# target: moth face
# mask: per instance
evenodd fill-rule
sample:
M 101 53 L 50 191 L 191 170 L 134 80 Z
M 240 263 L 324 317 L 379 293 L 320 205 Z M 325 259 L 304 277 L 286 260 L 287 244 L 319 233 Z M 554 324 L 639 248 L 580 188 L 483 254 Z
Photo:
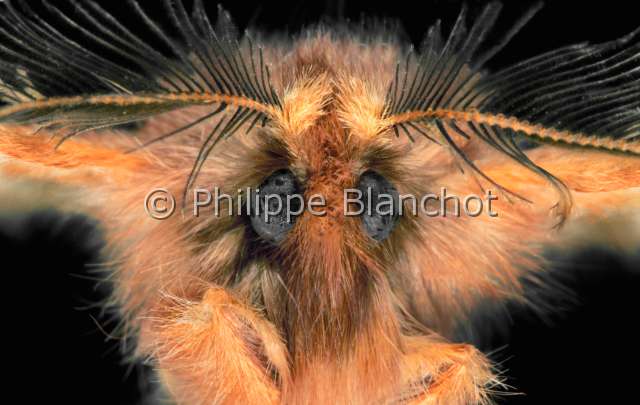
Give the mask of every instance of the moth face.
M 266 147 L 265 156 L 278 156 L 269 166 L 281 168 L 263 177 L 256 175 L 258 202 L 250 217 L 250 226 L 260 241 L 265 242 L 283 259 L 279 267 L 292 263 L 299 265 L 327 266 L 326 275 L 336 271 L 330 267 L 348 267 L 357 262 L 376 262 L 369 255 L 389 240 L 398 221 L 398 192 L 391 179 L 397 171 L 390 171 L 403 143 L 394 144 L 387 136 L 373 137 L 356 133 L 337 117 L 341 114 L 346 117 L 348 111 L 336 111 L 340 107 L 335 101 L 339 96 L 325 93 L 323 100 L 319 100 L 322 110 L 315 112 L 315 121 L 292 133 L 286 124 L 274 126 L 279 129 L 264 134 L 278 140 L 274 145 L 281 149 L 280 153 Z M 268 218 L 265 214 L 268 209 L 274 210 L 282 205 L 281 212 Z M 307 104 L 289 107 L 307 109 Z M 390 201 L 387 205 L 379 205 L 383 199 Z
M 213 24 L 202 0 L 187 7 L 179 0 L 165 1 L 167 31 L 134 0 L 126 3 L 147 35 L 138 36 L 95 2 L 71 2 L 74 14 L 45 3 L 46 12 L 34 12 L 26 2 L 2 2 L 0 92 L 0 173 L 60 184 L 60 201 L 69 200 L 68 188 L 80 194 L 70 209 L 83 210 L 103 222 L 109 245 L 105 252 L 118 267 L 109 276 L 126 331 L 138 344 L 136 353 L 151 359 L 168 393 L 180 404 L 227 403 L 424 403 L 451 404 L 486 403 L 490 390 L 499 385 L 487 360 L 471 347 L 446 342 L 479 306 L 524 298 L 524 282 L 543 284 L 544 246 L 562 239 L 561 226 L 617 213 L 638 214 L 640 161 L 638 88 L 639 31 L 611 43 L 566 47 L 496 72 L 486 72 L 485 65 L 540 7 L 532 7 L 496 44 L 487 44 L 501 7 L 490 2 L 470 25 L 464 8 L 447 38 L 438 23 L 429 29 L 419 51 L 379 28 L 313 29 L 298 38 L 257 46 L 249 35 L 241 40 L 224 10 Z M 178 209 L 161 218 L 149 214 L 149 197 L 159 190 L 170 194 L 162 201 Z M 144 120 L 148 124 L 126 137 L 112 128 Z M 213 203 L 199 199 L 215 188 L 224 193 Z M 60 140 L 54 146 L 32 129 Z M 70 30 L 83 38 L 78 42 L 62 34 Z M 523 149 L 521 140 L 544 146 Z M 146 42 L 149 35 L 161 44 Z

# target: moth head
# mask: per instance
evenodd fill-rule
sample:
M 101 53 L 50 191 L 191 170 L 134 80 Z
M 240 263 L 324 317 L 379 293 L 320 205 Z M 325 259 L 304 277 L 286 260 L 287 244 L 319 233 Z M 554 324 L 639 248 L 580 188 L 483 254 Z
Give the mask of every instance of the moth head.
M 605 193 L 622 205 L 620 190 L 637 187 L 638 126 L 637 33 L 607 44 L 569 47 L 490 74 L 483 66 L 536 11 L 528 12 L 496 46 L 483 46 L 501 8 L 492 2 L 467 29 L 467 14 L 461 13 L 449 36 L 443 36 L 439 24 L 430 29 L 420 50 L 354 36 L 327 36 L 320 31 L 291 44 L 291 50 L 263 49 L 248 35 L 239 41 L 224 11 L 214 25 L 200 0 L 189 11 L 180 0 L 164 2 L 176 37 L 167 36 L 136 1 L 130 1 L 134 16 L 162 46 L 149 43 L 117 25 L 114 18 L 94 2 L 74 3 L 75 14 L 69 15 L 47 3 L 50 21 L 23 2 L 5 2 L 8 11 L 1 34 L 6 41 L 0 91 L 7 105 L 0 110 L 2 125 L 18 124 L 21 129 L 2 137 L 1 150 L 27 165 L 13 170 L 40 172 L 53 167 L 46 175 L 95 187 L 95 176 L 59 176 L 68 159 L 110 179 L 103 184 L 122 215 L 100 213 L 113 231 L 114 244 L 130 240 L 131 268 L 161 268 L 167 263 L 187 263 L 155 278 L 144 279 L 145 292 L 173 288 L 169 277 L 182 271 L 187 279 L 224 286 L 257 307 L 265 307 L 265 316 L 291 334 L 292 346 L 327 348 L 346 343 L 369 325 L 375 312 L 389 331 L 398 331 L 397 319 L 417 318 L 425 325 L 451 326 L 455 314 L 467 313 L 479 297 L 517 296 L 525 268 L 537 268 L 541 244 L 548 240 L 552 228 L 570 215 L 572 204 L 587 212 L 597 212 L 595 201 L 580 193 Z M 345 190 L 361 190 L 365 204 L 379 202 L 381 194 L 423 196 L 443 188 L 460 196 L 495 191 L 499 217 L 464 218 L 399 215 L 400 202 L 387 214 L 346 215 Z M 248 188 L 284 198 L 300 193 L 306 206 L 320 195 L 319 215 L 308 211 L 265 219 L 251 209 L 239 215 L 191 215 L 197 189 L 217 186 L 234 200 Z M 187 216 L 176 215 L 163 223 L 145 217 L 140 203 L 152 187 L 171 188 Z M 110 131 L 92 133 L 87 142 L 74 138 L 93 131 L 147 119 L 149 124 L 134 137 L 122 138 Z M 24 134 L 30 124 L 61 139 L 58 155 Z M 79 45 L 57 34 L 70 27 L 93 46 L 69 59 L 69 49 Z M 528 152 L 519 147 L 518 136 L 549 145 Z M 134 303 L 141 299 L 123 288 L 121 300 Z M 14 41 L 18 28 L 28 30 L 28 41 Z M 130 183 L 112 188 L 124 171 Z M 606 75 L 615 75 L 622 84 L 613 88 Z M 327 331 L 341 332 L 340 339 L 330 340 Z M 589 169 L 587 177 L 575 170 L 582 166 Z M 561 220 L 548 216 L 554 206 Z M 145 278 L 134 270 L 136 281 Z

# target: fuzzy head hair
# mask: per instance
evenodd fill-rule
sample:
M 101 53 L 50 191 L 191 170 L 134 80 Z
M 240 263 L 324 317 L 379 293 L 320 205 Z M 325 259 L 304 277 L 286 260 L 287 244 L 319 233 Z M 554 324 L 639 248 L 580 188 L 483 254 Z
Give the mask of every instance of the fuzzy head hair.
M 180 0 L 164 2 L 176 36 L 171 36 L 134 0 L 129 1 L 133 13 L 161 46 L 147 42 L 94 2 L 72 3 L 74 14 L 45 3 L 45 13 L 7 1 L 2 10 L 1 89 L 6 106 L 0 110 L 0 171 L 10 181 L 50 182 L 60 187 L 50 201 L 72 201 L 65 209 L 85 212 L 101 219 L 109 244 L 104 254 L 117 262 L 108 269 L 115 291 L 111 304 L 119 309 L 125 335 L 137 339 L 136 356 L 151 359 L 169 396 L 181 404 L 240 403 L 396 403 L 461 404 L 485 402 L 498 382 L 488 360 L 472 347 L 447 341 L 480 303 L 523 298 L 523 281 L 544 284 L 543 246 L 567 239 L 582 222 L 636 217 L 640 205 L 640 104 L 638 31 L 608 44 L 568 46 L 494 73 L 485 72 L 484 66 L 537 11 L 536 6 L 495 44 L 484 44 L 501 7 L 493 2 L 470 25 L 464 9 L 447 37 L 436 23 L 417 52 L 378 27 L 321 26 L 293 39 L 267 40 L 258 46 L 250 34 L 240 38 L 223 10 L 214 25 L 200 0 L 188 11 Z M 398 215 L 413 208 L 401 195 L 425 196 L 443 191 L 454 196 L 494 194 L 494 215 Z M 264 221 L 243 203 L 229 210 L 249 189 L 264 188 L 284 198 L 298 192 L 306 203 L 321 195 L 323 215 L 303 209 L 286 222 L 280 216 Z M 391 193 L 395 206 L 387 215 L 349 216 L 344 190 L 365 188 Z M 161 189 L 171 195 L 163 200 L 178 212 L 157 221 L 144 211 L 151 191 Z M 198 199 L 214 186 L 228 195 L 217 208 Z M 145 124 L 132 135 L 109 128 L 144 120 Z M 439 208 L 456 209 L 456 201 L 442 198 Z M 638 225 L 625 228 L 637 233 L 626 240 L 638 240 Z M 61 140 L 52 145 L 46 132 Z M 524 150 L 525 141 L 538 147 Z

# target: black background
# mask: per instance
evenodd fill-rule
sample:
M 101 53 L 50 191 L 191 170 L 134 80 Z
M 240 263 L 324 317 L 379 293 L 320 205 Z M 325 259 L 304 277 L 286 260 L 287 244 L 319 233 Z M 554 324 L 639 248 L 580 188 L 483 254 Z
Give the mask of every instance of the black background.
M 57 402 L 67 404 L 134 404 L 145 386 L 144 367 L 123 365 L 117 341 L 107 336 L 110 325 L 93 304 L 103 298 L 105 291 L 91 279 L 90 264 L 98 262 L 97 249 L 101 242 L 96 225 L 87 219 L 46 212 L 23 216 L 0 216 L 0 255 L 3 265 L 3 294 L 4 312 L 2 357 L 11 383 L 4 394 L 13 391 L 21 403 Z M 618 257 L 595 247 L 586 251 L 558 256 L 565 275 L 565 283 L 574 290 L 578 300 L 542 319 L 516 308 L 502 323 L 504 331 L 485 342 L 483 350 L 500 350 L 492 356 L 501 362 L 510 384 L 526 394 L 505 397 L 501 402 L 507 404 L 588 403 L 631 403 L 639 374 L 635 368 L 640 362 L 636 326 L 640 280 L 639 262 Z M 417 44 L 430 24 L 440 16 L 449 27 L 460 8 L 461 1 L 430 0 L 417 2 L 296 1 L 258 4 L 237 0 L 222 3 L 242 28 L 251 22 L 267 30 L 288 30 L 293 33 L 324 15 L 341 16 L 356 20 L 362 15 L 395 18 L 401 21 L 410 40 Z M 585 40 L 597 42 L 620 37 L 638 26 L 638 14 L 632 2 L 572 2 L 550 0 L 539 14 L 491 64 L 499 67 L 556 47 Z M 501 22 L 504 27 L 533 2 L 508 2 Z M 468 1 L 473 11 L 486 1 Z M 109 4 L 109 9 L 118 13 L 118 5 Z M 158 2 L 143 2 L 151 8 Z M 127 12 L 120 11 L 121 17 L 127 19 Z

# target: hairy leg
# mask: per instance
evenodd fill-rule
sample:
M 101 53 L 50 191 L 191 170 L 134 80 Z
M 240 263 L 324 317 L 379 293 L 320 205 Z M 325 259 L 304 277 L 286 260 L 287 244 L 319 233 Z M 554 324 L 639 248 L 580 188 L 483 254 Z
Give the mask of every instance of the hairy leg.
M 492 389 L 501 384 L 494 374 L 489 360 L 480 352 L 471 345 L 463 344 L 453 344 L 436 337 L 409 337 L 407 343 L 409 352 L 405 358 L 405 370 L 406 380 L 411 381 L 409 391 L 400 399 L 411 405 L 462 405 L 485 404 L 491 403 L 490 396 Z
M 157 316 L 151 316 L 143 323 L 140 338 L 140 350 L 155 361 L 161 379 L 171 396 L 180 404 L 225 404 L 248 403 L 273 404 L 279 402 L 281 388 L 289 379 L 289 369 L 285 348 L 275 329 L 261 318 L 255 312 L 238 301 L 223 289 L 214 287 L 207 290 L 200 302 L 190 302 L 175 298 L 165 298 Z

